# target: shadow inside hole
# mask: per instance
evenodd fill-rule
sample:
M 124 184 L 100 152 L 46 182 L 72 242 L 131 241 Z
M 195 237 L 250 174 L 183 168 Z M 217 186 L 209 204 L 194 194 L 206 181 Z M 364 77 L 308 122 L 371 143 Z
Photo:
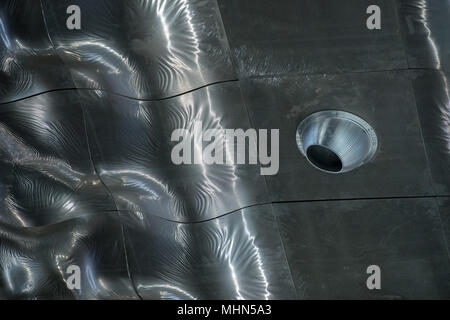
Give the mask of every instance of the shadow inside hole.
M 325 171 L 332 172 L 340 172 L 342 169 L 342 163 L 340 159 L 334 152 L 327 148 L 319 145 L 313 145 L 307 148 L 307 157 L 309 161 L 317 167 Z

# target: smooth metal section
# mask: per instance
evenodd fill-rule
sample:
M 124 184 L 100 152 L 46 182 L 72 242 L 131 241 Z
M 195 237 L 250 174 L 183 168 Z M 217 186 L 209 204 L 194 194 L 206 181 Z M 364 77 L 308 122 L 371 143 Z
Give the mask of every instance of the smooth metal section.
M 423 136 L 429 163 L 434 188 L 438 195 L 450 195 L 450 73 L 436 70 L 416 70 L 411 72 L 412 83 L 414 88 L 417 107 Z
M 277 175 L 266 176 L 272 201 L 300 201 L 330 199 L 348 199 L 378 197 L 402 197 L 434 195 L 417 111 L 408 70 L 399 72 L 383 72 L 309 75 L 294 75 L 290 76 L 253 78 L 241 81 L 245 103 L 248 108 L 252 123 L 258 128 L 280 128 L 280 169 Z M 314 168 L 298 151 L 295 135 L 299 123 L 313 113 L 323 111 L 324 107 L 335 108 L 357 115 L 369 123 L 376 133 L 378 140 L 378 146 L 376 156 L 362 167 L 344 174 L 327 174 Z M 441 145 L 441 141 L 445 143 L 446 137 L 437 132 L 433 139 Z M 431 103 L 429 95 L 425 100 L 424 111 Z M 443 108 L 445 100 L 438 104 Z M 443 129 L 446 121 L 442 119 Z
M 448 298 L 450 294 L 450 265 L 442 232 L 448 230 L 449 224 L 441 225 L 439 211 L 434 199 L 428 198 L 419 199 L 394 199 L 326 201 L 273 204 L 273 210 L 280 224 L 281 234 L 299 299 L 417 299 L 421 298 L 436 299 Z M 367 266 L 373 264 L 381 265 L 382 273 L 389 277 L 381 286 L 381 290 L 367 290 L 365 273 Z M 441 214 L 448 218 L 450 214 L 449 205 L 441 204 Z
M 219 0 L 223 19 L 238 71 L 241 77 L 273 75 L 324 73 L 334 73 L 390 70 L 407 68 L 407 64 L 396 9 L 396 0 L 377 0 L 376 2 L 368 0 L 286 0 L 282 1 L 264 0 Z M 376 31 L 367 29 L 365 21 L 367 7 L 373 4 L 379 5 L 382 13 L 382 28 Z M 433 0 L 427 2 L 443 2 Z
M 376 152 L 378 143 L 377 137 L 371 126 L 364 120 L 350 113 L 342 111 L 327 110 L 315 113 L 309 116 L 300 123 L 297 129 L 296 138 L 299 149 L 312 165 L 323 171 L 331 173 L 343 173 L 354 169 L 362 165 L 370 160 Z

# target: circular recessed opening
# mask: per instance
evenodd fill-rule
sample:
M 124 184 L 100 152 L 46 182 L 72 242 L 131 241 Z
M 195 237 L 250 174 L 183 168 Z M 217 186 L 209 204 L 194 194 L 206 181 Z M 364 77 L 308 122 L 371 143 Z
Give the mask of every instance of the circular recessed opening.
M 303 120 L 297 128 L 296 137 L 298 147 L 302 154 L 307 158 L 308 162 L 316 168 L 329 173 L 344 173 L 350 171 L 359 167 L 371 160 L 377 150 L 378 142 L 377 137 L 374 130 L 366 121 L 355 115 L 344 111 L 336 110 L 325 110 L 310 115 Z
M 307 157 L 310 162 L 317 167 L 325 171 L 334 172 L 340 172 L 342 169 L 342 163 L 338 155 L 329 149 L 323 146 L 319 145 L 313 145 L 307 148 Z

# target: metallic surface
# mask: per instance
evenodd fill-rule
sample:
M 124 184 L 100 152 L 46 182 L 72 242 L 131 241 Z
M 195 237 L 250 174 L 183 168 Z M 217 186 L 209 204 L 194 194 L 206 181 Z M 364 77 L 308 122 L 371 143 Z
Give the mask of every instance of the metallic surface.
M 125 249 L 121 236 L 121 225 L 117 218 L 117 213 L 99 213 L 93 216 L 87 215 L 62 222 L 42 227 L 32 227 L 24 228 L 0 223 L 1 254 L 0 263 L 1 267 L 0 298 L 5 299 L 116 299 L 137 299 L 136 295 L 129 277 L 125 255 Z M 81 290 L 70 290 L 65 283 L 67 277 L 65 273 L 69 265 L 76 265 L 80 267 L 81 273 Z
M 266 176 L 272 201 L 288 201 L 395 197 L 430 196 L 434 194 L 432 179 L 422 135 L 409 73 L 405 71 L 390 71 L 386 72 L 303 75 L 249 78 L 241 80 L 244 98 L 248 107 L 251 120 L 256 128 L 280 128 L 280 169 L 277 175 Z M 345 174 L 328 174 L 312 167 L 306 158 L 299 155 L 295 134 L 299 123 L 309 115 L 330 108 L 342 110 L 357 115 L 369 123 L 376 133 L 378 140 L 378 149 L 371 161 L 360 167 Z M 443 163 L 449 161 L 444 158 Z
M 130 250 L 130 267 L 139 295 L 145 299 L 270 299 L 295 299 L 295 292 L 284 253 L 271 205 L 244 209 L 210 221 L 192 224 L 180 224 L 163 220 L 147 215 L 142 218 L 135 212 L 130 213 L 126 222 L 127 237 Z
M 448 195 L 450 192 L 450 102 L 450 73 L 436 70 L 416 70 L 411 72 L 411 77 L 423 136 L 428 157 L 431 174 L 433 178 L 433 185 L 437 195 Z
M 280 229 L 299 299 L 436 299 L 448 297 L 450 290 L 450 267 L 446 241 L 438 207 L 434 199 L 393 199 L 291 203 L 274 205 L 274 210 L 280 222 Z M 382 279 L 381 290 L 366 290 L 366 268 L 373 264 L 379 265 L 382 271 Z
M 161 99 L 195 89 L 216 82 L 235 79 L 224 31 L 221 23 L 219 10 L 215 1 L 195 0 L 135 0 L 131 1 L 113 0 L 66 0 L 60 1 L 42 0 L 43 10 L 48 31 L 57 54 L 64 62 L 70 73 L 77 88 L 100 89 L 139 99 Z M 83 26 L 81 30 L 69 30 L 66 26 L 66 10 L 69 5 L 77 5 L 83 9 Z
M 306 73 L 365 72 L 407 68 L 401 30 L 398 18 L 396 0 L 377 0 L 376 4 L 381 8 L 383 28 L 375 31 L 366 29 L 366 8 L 375 2 L 370 0 L 283 0 L 279 1 L 261 0 L 219 0 L 222 15 L 238 72 L 243 77 L 269 75 L 282 75 L 296 73 Z
M 0 4 L 0 103 L 17 100 L 47 91 L 62 88 L 74 88 L 73 81 L 60 57 L 55 52 L 51 41 L 48 36 L 39 1 L 31 0 L 18 1 L 14 0 L 2 0 Z
M 266 176 L 268 185 L 298 299 L 367 299 L 450 298 L 449 239 L 450 130 L 449 67 L 449 1 L 405 0 L 379 1 L 287 0 L 275 2 L 268 0 L 218 0 L 234 60 L 239 72 L 244 101 L 249 110 L 250 121 L 257 128 L 280 128 L 280 172 L 275 176 Z M 373 127 L 378 136 L 378 151 L 370 162 L 343 175 L 331 175 L 314 169 L 305 158 L 299 157 L 294 137 L 298 124 L 309 115 L 326 109 L 338 109 L 358 115 Z M 382 14 L 382 30 L 372 31 L 365 29 L 365 10 L 369 4 L 379 4 Z M 385 278 L 380 291 L 366 289 L 366 267 L 372 264 L 379 265 Z
M 447 1 L 423 0 L 397 0 L 399 7 L 399 15 L 404 37 L 408 63 L 409 68 L 421 68 L 438 69 L 450 71 L 450 40 L 449 42 L 450 31 L 448 27 L 448 19 L 450 12 L 450 3 Z
M 0 4 L 0 299 L 290 299 L 365 298 L 369 299 L 450 298 L 450 76 L 449 1 L 428 0 L 377 0 L 382 12 L 382 30 L 367 30 L 365 23 L 368 0 L 218 0 L 71 0 L 3 0 Z M 299 153 L 295 136 L 297 126 L 307 115 L 333 108 L 360 116 L 377 132 L 378 150 L 369 162 L 343 175 L 331 175 L 314 168 Z M 173 129 L 189 129 L 195 152 L 203 147 L 191 130 L 198 120 L 207 129 L 280 129 L 280 169 L 277 175 L 261 177 L 259 165 L 174 165 L 170 159 Z M 381 265 L 383 290 L 366 290 L 367 265 Z M 67 5 L 81 6 L 82 30 L 67 30 Z M 77 265 L 81 271 L 81 289 L 67 287 L 68 266 Z
M 332 173 L 344 173 L 352 170 L 362 165 L 370 160 L 376 152 L 378 143 L 375 131 L 367 122 L 357 116 L 350 113 L 336 110 L 327 110 L 319 112 L 310 115 L 300 122 L 296 132 L 296 140 L 299 149 L 302 153 L 311 163 L 319 169 Z M 337 163 L 334 166 L 333 161 Z
M 77 98 L 76 92 L 62 91 L 42 94 L 0 106 L 0 130 L 2 138 L 0 142 L 1 168 L 0 183 L 1 205 L 0 217 L 2 222 L 21 227 L 37 227 L 59 222 L 82 215 L 115 209 L 112 199 L 106 191 L 97 175 L 89 154 L 90 153 L 84 127 L 83 113 Z
M 259 166 L 251 165 L 226 164 L 198 165 L 187 164 L 175 165 L 171 159 L 171 149 L 178 143 L 170 140 L 173 130 L 180 128 L 189 129 L 187 138 L 192 140 L 194 145 L 193 150 L 201 152 L 203 143 L 195 136 L 194 121 L 201 121 L 204 130 L 211 129 L 240 128 L 246 130 L 250 125 L 242 102 L 239 87 L 235 82 L 213 85 L 176 97 L 155 102 L 139 101 L 105 93 L 89 91 L 80 93 L 81 102 L 86 111 L 87 131 L 93 160 L 100 178 L 113 196 L 116 207 L 120 210 L 131 210 L 141 215 L 154 215 L 168 220 L 182 222 L 195 222 L 214 218 L 250 205 L 267 202 L 268 198 L 263 177 L 259 173 Z M 225 193 L 231 197 L 223 197 Z

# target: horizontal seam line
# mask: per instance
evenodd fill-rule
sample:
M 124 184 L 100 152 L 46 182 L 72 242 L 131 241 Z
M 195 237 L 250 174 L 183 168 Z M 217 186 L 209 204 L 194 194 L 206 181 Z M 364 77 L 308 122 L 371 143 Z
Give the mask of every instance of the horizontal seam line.
M 230 215 L 239 211 L 251 208 L 260 206 L 264 206 L 276 204 L 301 203 L 327 202 L 350 201 L 359 201 L 382 200 L 393 200 L 397 199 L 399 200 L 406 199 L 404 200 L 413 199 L 423 199 L 450 198 L 450 195 L 437 195 L 435 196 L 409 196 L 387 197 L 359 198 L 333 199 L 302 200 L 282 201 L 264 202 L 250 205 L 236 209 L 218 216 L 207 219 L 196 221 L 188 222 L 184 221 L 180 221 L 169 219 L 159 216 L 153 214 L 149 214 L 153 217 L 166 221 L 181 224 L 197 224 L 207 222 Z M 118 211 L 132 213 L 132 211 L 126 209 Z
M 14 100 L 2 102 L 1 101 L 0 105 L 3 105 L 17 102 L 31 98 L 41 95 L 54 92 L 69 91 L 99 91 L 118 96 L 132 100 L 138 101 L 151 102 L 155 102 L 167 100 L 174 98 L 200 90 L 214 85 L 234 82 L 238 82 L 240 79 L 230 79 L 228 80 L 223 80 L 206 84 L 202 86 L 174 95 L 169 96 L 167 97 L 151 99 L 141 99 L 125 95 L 111 91 L 103 89 L 87 88 L 79 88 L 75 87 L 71 88 L 59 88 L 45 91 Z

